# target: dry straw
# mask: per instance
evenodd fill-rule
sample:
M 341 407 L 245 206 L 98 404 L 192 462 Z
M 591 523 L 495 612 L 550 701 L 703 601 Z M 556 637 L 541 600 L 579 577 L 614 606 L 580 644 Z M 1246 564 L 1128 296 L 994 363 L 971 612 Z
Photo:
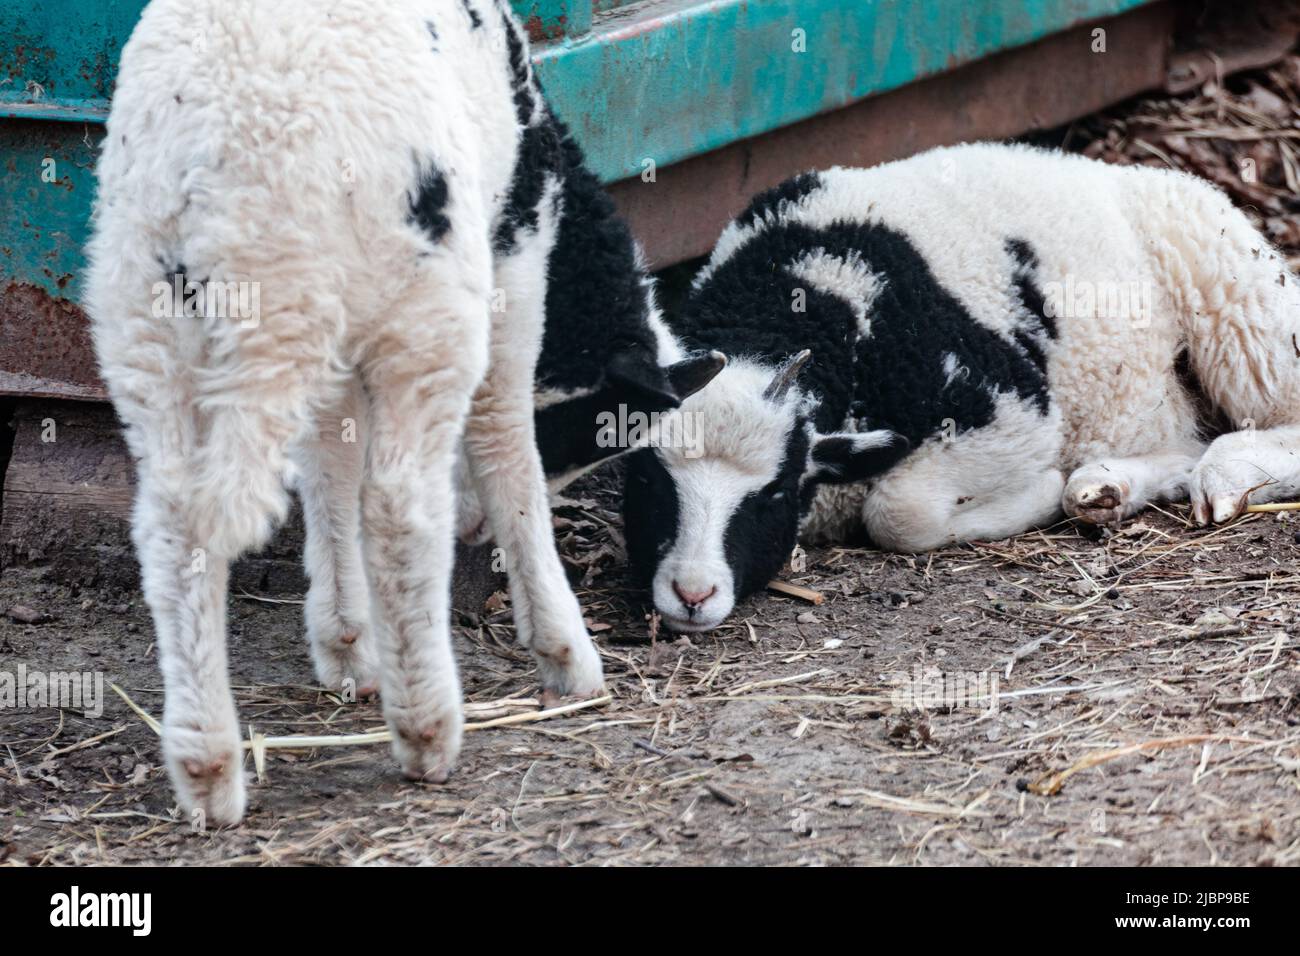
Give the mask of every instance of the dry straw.
M 483 703 L 465 703 L 464 708 L 467 717 L 479 716 L 487 719 L 467 722 L 464 727 L 465 732 L 538 722 L 607 704 L 613 697 L 607 694 L 599 697 L 541 710 L 530 709 L 539 705 L 535 698 L 509 698 Z M 391 733 L 387 728 L 358 734 L 267 736 L 257 732 L 250 724 L 249 739 L 243 742 L 243 748 L 252 752 L 258 779 L 264 779 L 266 751 L 271 749 L 306 750 L 321 748 L 357 746 L 387 743 L 391 741 Z M 133 701 L 120 687 L 110 681 L 109 687 L 160 737 L 163 728 L 156 719 Z M 511 708 L 525 708 L 509 714 Z

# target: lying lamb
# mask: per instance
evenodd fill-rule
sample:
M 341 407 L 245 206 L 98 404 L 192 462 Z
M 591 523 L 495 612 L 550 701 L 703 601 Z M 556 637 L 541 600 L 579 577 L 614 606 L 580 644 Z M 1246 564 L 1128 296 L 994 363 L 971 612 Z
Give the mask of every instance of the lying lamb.
M 913 553 L 971 539 L 1001 539 L 1067 515 L 1111 526 L 1158 499 L 1189 500 L 1199 524 L 1231 520 L 1247 504 L 1294 496 L 1300 486 L 1300 291 L 1281 257 L 1219 191 L 1188 174 L 1123 167 L 1016 146 L 972 145 L 939 150 L 877 168 L 804 174 L 762 195 L 723 233 L 674 330 L 686 344 L 721 349 L 733 360 L 708 389 L 684 403 L 676 414 L 693 417 L 703 454 L 692 457 L 671 446 L 636 452 L 630 460 L 625 505 L 627 545 L 667 623 L 680 630 L 704 630 L 722 623 L 738 599 L 762 587 L 786 560 L 800 533 L 810 541 L 835 541 L 860 526 L 882 547 Z
M 456 507 L 453 472 L 461 456 L 508 566 L 516 626 L 550 692 L 587 695 L 602 688 L 602 667 L 554 549 L 545 481 L 534 438 L 533 383 L 548 309 L 558 333 L 585 316 L 583 361 L 550 376 L 567 397 L 623 396 L 655 408 L 671 407 L 721 366 L 716 356 L 688 357 L 674 369 L 659 367 L 653 298 L 630 239 L 540 96 L 521 30 L 502 0 L 341 0 L 324 6 L 302 0 L 153 0 L 125 48 L 101 159 L 86 300 L 100 364 L 139 470 L 134 535 L 164 674 L 163 750 L 181 806 L 220 824 L 239 820 L 245 807 L 239 728 L 226 671 L 225 612 L 228 562 L 266 540 L 287 509 L 286 480 L 295 474 L 307 521 L 307 626 L 319 679 L 364 693 L 379 687 L 396 757 L 409 777 L 444 780 L 458 756 L 464 719 L 449 633 L 449 586 Z M 251 316 L 192 306 L 199 292 L 252 286 L 261 307 Z M 553 469 L 572 472 L 607 454 L 588 427 L 563 450 Z M 159 308 L 159 295 L 179 282 L 188 300 Z M 548 260 L 565 287 L 547 282 Z

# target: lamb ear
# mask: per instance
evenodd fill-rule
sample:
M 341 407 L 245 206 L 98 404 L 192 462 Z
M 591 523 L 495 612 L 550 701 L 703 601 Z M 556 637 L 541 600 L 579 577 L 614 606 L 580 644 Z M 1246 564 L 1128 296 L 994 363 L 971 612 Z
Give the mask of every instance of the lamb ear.
M 723 353 L 716 351 L 696 351 L 676 363 L 663 367 L 643 360 L 640 355 L 621 353 L 614 357 L 607 368 L 607 378 L 610 383 L 630 392 L 631 403 L 645 411 L 662 411 L 678 407 L 683 400 L 703 388 L 725 367 L 727 360 Z
M 665 369 L 654 363 L 653 359 L 641 353 L 620 352 L 611 359 L 606 369 L 607 384 L 625 395 L 622 400 L 636 411 L 664 411 L 678 407 L 681 399 L 676 393 L 669 372 L 674 366 Z
M 698 351 L 690 354 L 684 359 L 669 366 L 665 369 L 673 392 L 680 400 L 684 400 L 707 385 L 727 365 L 727 358 L 721 351 Z
M 903 459 L 911 451 L 911 443 L 902 435 L 889 430 L 877 430 L 861 433 L 845 432 L 816 435 L 812 445 L 812 466 L 807 477 L 815 481 L 836 484 L 863 481 L 883 473 Z

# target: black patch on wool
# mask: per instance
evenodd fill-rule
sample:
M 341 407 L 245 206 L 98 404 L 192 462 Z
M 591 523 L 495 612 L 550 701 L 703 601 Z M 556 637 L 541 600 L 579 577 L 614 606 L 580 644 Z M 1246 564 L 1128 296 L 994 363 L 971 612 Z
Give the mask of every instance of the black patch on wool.
M 811 502 L 811 486 L 801 498 L 800 479 L 806 466 L 809 448 L 807 429 L 797 422 L 788 436 L 777 476 L 760 491 L 746 495 L 729 519 L 724 540 L 724 553 L 733 577 L 734 594 L 737 600 L 761 589 L 775 576 L 791 553 L 796 540 L 801 513 Z
M 517 30 L 510 13 L 505 10 L 500 11 L 506 38 L 509 67 L 517 120 L 521 126 L 527 127 L 534 111 L 534 92 L 530 77 L 527 49 Z
M 1050 406 L 1045 372 L 1027 349 L 978 323 L 935 277 L 928 264 L 904 234 L 879 224 L 841 221 L 821 229 L 790 221 L 762 229 L 692 291 L 675 329 L 689 348 L 716 348 L 731 356 L 753 356 L 772 366 L 808 347 L 814 356 L 799 378 L 801 387 L 821 400 L 812 417 L 818 432 L 839 431 L 850 425 L 894 431 L 904 439 L 881 453 L 884 467 L 944 432 L 946 419 L 954 421 L 957 434 L 989 425 L 994 418 L 996 394 L 1014 394 L 1046 414 Z M 780 567 L 796 542 L 799 517 L 810 507 L 817 481 L 798 482 L 806 464 L 807 440 L 802 421 L 791 431 L 778 480 L 788 489 L 784 497 L 773 499 L 770 488 L 747 498 L 728 525 L 726 555 L 735 575 L 737 599 L 761 588 Z M 847 260 L 859 259 L 884 282 L 869 311 L 870 335 L 861 338 L 853 305 L 796 277 L 788 267 L 813 252 Z M 676 492 L 652 481 L 628 498 L 626 536 L 629 552 L 645 554 L 652 546 L 637 539 L 642 533 L 653 536 L 656 548 L 670 548 L 677 529 L 653 517 Z M 781 189 L 753 203 L 749 217 L 780 206 Z M 949 381 L 944 362 L 950 353 L 963 371 Z M 815 188 L 806 180 L 784 192 L 786 200 Z M 796 289 L 804 291 L 804 312 L 793 311 Z
M 449 196 L 449 188 L 445 177 L 434 163 L 417 161 L 417 185 L 409 200 L 410 206 L 408 222 L 420 229 L 436 244 L 450 230 L 451 224 L 445 212 Z
M 595 388 L 599 391 L 570 410 L 556 405 L 537 414 L 538 439 L 548 475 L 609 456 L 613 451 L 591 457 L 598 411 L 619 411 L 618 404 L 626 403 L 629 411 L 663 409 L 627 392 L 609 377 L 613 366 L 620 366 L 623 380 L 639 381 L 648 389 L 671 390 L 667 378 L 657 362 L 657 343 L 649 325 L 644 271 L 639 267 L 632 235 L 594 175 L 586 168 L 582 151 L 563 123 L 545 110 L 540 122 L 525 129 L 510 191 L 494 232 L 494 251 L 501 256 L 515 252 L 521 235 L 537 229 L 546 183 L 559 180 L 560 214 L 554 244 L 549 255 L 543 340 L 535 377 L 537 387 L 568 391 Z
M 673 480 L 653 449 L 635 451 L 627 457 L 627 470 L 623 503 L 623 516 L 629 563 L 633 579 L 642 587 L 649 587 L 659 563 L 670 547 L 677 533 L 679 517 L 679 505 Z
M 547 318 L 536 378 L 541 386 L 564 389 L 591 387 L 599 383 L 617 357 L 627 376 L 669 389 L 657 362 L 657 343 L 648 322 L 646 275 L 638 263 L 635 244 L 630 231 L 596 177 L 586 168 L 582 151 L 561 122 L 550 119 L 558 131 L 563 157 L 562 211 L 555 242 L 549 261 L 546 306 Z M 643 370 L 638 377 L 631 372 L 637 365 Z
M 1045 298 L 1037 284 L 1038 256 L 1026 241 L 1018 239 L 1011 239 L 1006 241 L 1006 249 L 1017 265 L 1013 272 L 1013 278 L 1018 298 L 1025 309 L 1042 327 L 1050 339 L 1056 340 L 1058 334 L 1055 317 L 1049 314 Z
M 482 25 L 482 20 L 480 16 L 473 6 L 471 0 L 461 0 L 462 5 L 470 19 L 471 25 L 471 29 L 479 29 Z
M 437 51 L 438 35 L 435 24 L 430 20 L 426 20 L 425 25 L 427 30 L 430 35 L 433 42 L 433 48 L 435 52 Z
M 681 404 L 674 398 L 658 397 L 646 391 L 617 382 L 609 382 L 590 395 L 555 403 L 535 412 L 535 428 L 544 471 L 549 476 L 559 475 L 580 467 L 584 468 L 622 453 L 626 448 L 599 444 L 597 440 L 604 414 L 612 414 L 615 421 L 625 421 L 634 414 L 650 415 L 665 412 Z
M 880 224 L 837 222 L 823 229 L 789 222 L 762 230 L 719 267 L 708 281 L 692 291 L 677 327 L 688 346 L 716 348 L 729 355 L 753 355 L 773 363 L 808 347 L 814 354 L 799 380 L 822 401 L 813 418 L 819 432 L 841 430 L 851 416 L 873 429 L 888 428 L 906 437 L 914 448 L 942 431 L 944 419 L 954 419 L 958 433 L 990 424 L 994 413 L 993 392 L 1006 392 L 1034 402 L 1045 414 L 1050 402 L 1044 373 L 1022 350 L 970 316 L 960 302 L 939 284 L 923 257 L 903 234 Z M 869 314 L 871 335 L 860 342 L 853 307 L 838 296 L 823 292 L 791 274 L 789 265 L 817 250 L 846 260 L 857 256 L 884 281 Z M 948 383 L 943 364 L 949 352 L 967 372 Z M 792 310 L 795 290 L 804 289 L 805 312 Z
M 543 340 L 535 377 L 535 386 L 566 391 L 597 389 L 590 398 L 560 403 L 538 413 L 535 420 L 546 472 L 553 475 L 615 455 L 620 450 L 595 447 L 596 415 L 603 411 L 652 411 L 664 409 L 637 391 L 629 396 L 623 388 L 629 381 L 642 384 L 648 393 L 672 390 L 657 360 L 658 345 L 648 323 L 646 275 L 638 264 L 633 238 L 595 176 L 587 169 L 582 151 L 564 124 L 551 114 L 528 67 L 528 52 L 507 10 L 502 8 L 516 112 L 522 131 L 511 183 L 493 232 L 493 253 L 505 257 L 517 251 L 521 237 L 537 231 L 548 184 L 559 183 L 551 198 L 558 216 L 555 240 L 549 255 Z M 617 365 L 621 380 L 611 375 Z
M 565 157 L 558 126 L 548 115 L 542 122 L 523 130 L 509 191 L 497 222 L 493 240 L 494 252 L 507 256 L 517 248 L 519 232 L 535 232 L 538 227 L 540 208 L 547 183 L 552 179 L 565 176 Z
M 1173 370 L 1179 385 L 1195 410 L 1197 436 L 1200 440 L 1208 442 L 1221 435 L 1238 430 L 1230 415 L 1210 397 L 1191 361 L 1190 350 L 1185 344 L 1175 355 Z
M 857 442 L 847 437 L 823 437 L 815 446 L 813 459 L 817 469 L 816 477 L 817 483 L 841 484 L 868 481 L 886 472 L 910 453 L 912 447 L 905 437 L 896 434 L 887 443 L 868 448 L 860 448 Z
M 779 215 L 787 205 L 796 203 L 822 186 L 823 182 L 820 174 L 815 171 L 809 171 L 796 176 L 755 196 L 747 207 L 735 220 L 745 225 L 756 219 L 763 220 Z
M 1014 262 L 1012 277 L 1013 287 L 1023 311 L 1031 323 L 1029 327 L 1015 330 L 1014 337 L 1042 372 L 1046 372 L 1047 360 L 1045 348 L 1040 336 L 1046 335 L 1047 339 L 1056 340 L 1058 333 L 1055 317 L 1050 314 L 1045 298 L 1037 282 L 1038 256 L 1026 241 L 1018 239 L 1008 239 L 1004 245 Z
M 180 289 L 180 300 L 172 302 L 173 313 L 170 317 L 175 318 L 185 316 L 202 318 L 202 310 L 197 308 L 191 309 L 187 304 L 196 291 L 191 286 L 206 286 L 206 280 L 197 280 L 188 276 L 187 268 L 183 262 L 177 262 L 174 268 L 167 271 L 166 278 L 169 294 L 175 297 L 176 289 Z

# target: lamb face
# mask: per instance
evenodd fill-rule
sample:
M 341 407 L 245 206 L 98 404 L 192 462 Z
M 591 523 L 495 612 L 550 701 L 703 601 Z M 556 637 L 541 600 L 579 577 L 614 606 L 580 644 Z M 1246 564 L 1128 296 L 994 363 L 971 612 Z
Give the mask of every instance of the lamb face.
M 624 506 L 626 542 L 635 572 L 650 589 L 655 606 L 669 627 L 683 631 L 705 631 L 722 623 L 740 599 L 762 588 L 780 570 L 796 543 L 800 523 L 820 482 L 861 480 L 891 466 L 907 452 L 907 442 L 891 432 L 817 434 L 812 423 L 817 401 L 793 385 L 809 354 L 804 351 L 777 368 L 749 361 L 734 362 L 705 390 L 685 402 L 675 414 L 686 421 L 667 433 L 696 435 L 691 445 L 665 443 L 635 453 L 630 459 Z

